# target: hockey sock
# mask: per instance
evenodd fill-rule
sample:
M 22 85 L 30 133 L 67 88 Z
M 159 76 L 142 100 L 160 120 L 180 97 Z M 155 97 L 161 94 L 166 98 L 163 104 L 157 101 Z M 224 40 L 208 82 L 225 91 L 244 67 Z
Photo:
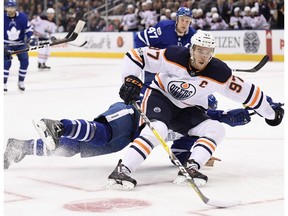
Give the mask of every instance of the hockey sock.
M 192 149 L 191 150 L 191 155 L 189 159 L 194 159 L 197 163 L 199 165 L 199 169 L 205 165 L 205 164 L 211 157 L 217 146 L 215 142 L 207 138 L 203 137 L 200 137 L 195 143 Z
M 88 121 L 80 119 L 76 120 L 72 120 L 64 119 L 60 122 L 64 125 L 65 131 L 64 135 L 63 136 L 68 138 L 77 140 L 79 141 L 90 142 L 96 145 L 97 146 L 106 144 L 109 141 L 111 133 L 110 129 L 108 125 L 104 123 L 100 123 L 95 121 Z
M 139 166 L 149 155 L 153 149 L 154 147 L 150 142 L 150 141 L 141 136 L 139 137 L 133 141 L 133 143 L 128 149 L 127 153 L 123 159 L 122 163 L 132 172 L 136 170 Z

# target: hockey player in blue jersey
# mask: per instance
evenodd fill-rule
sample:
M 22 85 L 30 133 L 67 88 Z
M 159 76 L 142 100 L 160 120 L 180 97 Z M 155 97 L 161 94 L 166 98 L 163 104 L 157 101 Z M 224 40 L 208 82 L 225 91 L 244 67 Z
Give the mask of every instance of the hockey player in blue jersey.
M 136 48 L 140 47 L 149 46 L 156 47 L 161 49 L 166 48 L 171 45 L 176 45 L 181 46 L 190 47 L 190 41 L 191 37 L 195 34 L 195 30 L 190 25 L 192 21 L 192 13 L 190 9 L 185 7 L 181 7 L 177 10 L 176 17 L 176 21 L 172 20 L 166 20 L 158 22 L 154 27 L 151 27 L 140 32 L 136 33 L 134 40 Z
M 4 168 L 7 169 L 14 162 L 20 162 L 26 155 L 45 156 L 59 156 L 70 157 L 78 154 L 82 157 L 90 157 L 108 154 L 119 151 L 126 147 L 139 133 L 139 129 L 138 125 L 139 119 L 139 113 L 130 105 L 126 105 L 122 102 L 117 102 L 109 107 L 107 111 L 101 114 L 92 121 L 80 119 L 75 120 L 63 119 L 59 121 L 45 120 L 49 126 L 51 123 L 59 129 L 58 135 L 54 135 L 54 139 L 49 141 L 55 142 L 55 149 L 51 150 L 47 150 L 42 139 L 21 140 L 13 138 L 8 139 L 6 150 L 4 154 Z M 237 109 L 226 112 L 219 110 L 214 110 L 217 106 L 217 101 L 213 95 L 208 98 L 209 108 L 208 113 L 211 118 L 227 124 L 231 126 L 235 126 L 244 125 L 250 122 L 250 117 L 248 111 L 244 109 Z M 171 132 L 169 141 L 177 139 L 174 143 L 171 148 L 181 162 L 184 162 L 190 153 L 190 149 L 194 142 L 198 138 L 179 138 L 176 133 Z M 53 134 L 54 129 L 50 128 Z M 125 130 L 122 129 L 125 124 Z
M 154 27 L 151 27 L 135 34 L 134 41 L 136 48 L 148 46 L 159 48 L 161 49 L 166 48 L 172 45 L 183 46 L 190 48 L 190 41 L 191 37 L 196 33 L 195 29 L 190 26 L 192 19 L 192 11 L 188 8 L 184 7 L 180 7 L 177 11 L 176 16 L 176 20 L 166 20 L 158 22 Z M 143 81 L 147 87 L 154 78 L 155 74 L 145 70 L 143 77 Z M 144 87 L 141 92 L 143 93 L 146 89 Z
M 4 22 L 4 48 L 6 52 L 20 50 L 25 49 L 30 39 L 33 34 L 33 32 L 30 26 L 27 16 L 23 13 L 16 10 L 17 4 L 15 0 L 7 0 L 5 5 Z M 29 58 L 27 52 L 22 52 L 24 53 L 17 54 L 18 59 L 20 62 L 19 74 L 18 79 L 18 88 L 21 92 L 25 90 L 24 81 L 27 73 L 27 69 L 29 64 Z M 11 60 L 8 59 L 4 59 L 4 92 L 8 91 L 7 83 L 9 75 L 9 70 L 11 66 Z

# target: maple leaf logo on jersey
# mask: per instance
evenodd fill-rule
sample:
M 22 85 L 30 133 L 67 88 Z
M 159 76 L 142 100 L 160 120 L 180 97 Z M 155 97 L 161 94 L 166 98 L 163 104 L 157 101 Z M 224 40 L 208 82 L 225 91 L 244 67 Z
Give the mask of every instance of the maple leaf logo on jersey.
M 20 31 L 21 30 L 18 30 L 14 27 L 13 26 L 9 32 L 9 30 L 7 31 L 8 39 L 9 40 L 13 41 L 19 39 Z
M 196 88 L 191 84 L 181 81 L 173 81 L 168 84 L 168 91 L 175 99 L 180 100 L 185 100 L 193 96 L 196 92 Z

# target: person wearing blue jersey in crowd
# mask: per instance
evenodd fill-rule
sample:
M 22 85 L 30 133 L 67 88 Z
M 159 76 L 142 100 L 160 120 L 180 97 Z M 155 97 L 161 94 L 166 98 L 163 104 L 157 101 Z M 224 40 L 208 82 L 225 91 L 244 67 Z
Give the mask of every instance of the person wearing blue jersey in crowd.
M 8 52 L 25 49 L 30 40 L 33 33 L 27 17 L 23 12 L 16 11 L 17 4 L 15 0 L 7 0 L 5 5 L 4 22 L 4 52 Z M 21 92 L 25 90 L 24 81 L 27 73 L 27 69 L 29 64 L 29 58 L 27 52 L 22 52 L 24 53 L 17 54 L 18 59 L 20 62 L 19 74 L 18 79 L 18 88 Z M 11 59 L 4 58 L 4 92 L 8 91 L 7 83 L 9 75 L 9 70 L 11 66 Z M 4 55 L 5 57 L 8 55 Z

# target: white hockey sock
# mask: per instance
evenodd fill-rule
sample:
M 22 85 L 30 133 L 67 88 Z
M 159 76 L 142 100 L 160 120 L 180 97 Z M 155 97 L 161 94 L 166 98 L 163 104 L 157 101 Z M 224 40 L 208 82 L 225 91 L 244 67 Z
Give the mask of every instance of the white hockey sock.
M 148 156 L 151 152 L 153 148 L 153 145 L 150 144 L 148 140 L 144 141 L 143 137 L 138 137 L 140 138 L 135 139 L 133 143 L 129 148 L 125 156 L 122 161 L 122 165 L 123 164 L 132 172 L 134 172 L 140 165 Z

